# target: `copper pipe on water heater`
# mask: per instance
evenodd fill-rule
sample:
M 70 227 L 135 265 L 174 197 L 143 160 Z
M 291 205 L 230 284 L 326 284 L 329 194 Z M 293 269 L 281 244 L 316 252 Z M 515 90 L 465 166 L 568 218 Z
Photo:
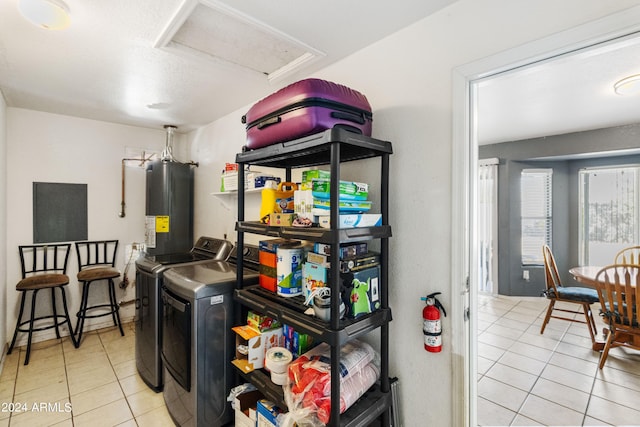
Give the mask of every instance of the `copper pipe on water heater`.
M 150 161 L 152 156 L 151 154 L 148 158 L 144 158 L 144 151 L 141 158 L 123 158 L 121 162 L 121 209 L 118 215 L 121 219 L 125 217 L 125 205 L 126 207 L 125 200 L 125 161 L 140 161 L 142 166 L 148 161 Z

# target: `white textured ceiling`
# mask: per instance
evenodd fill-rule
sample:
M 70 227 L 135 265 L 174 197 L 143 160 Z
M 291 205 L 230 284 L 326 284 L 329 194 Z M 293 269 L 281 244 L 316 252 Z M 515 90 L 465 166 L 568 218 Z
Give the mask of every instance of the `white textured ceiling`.
M 197 128 L 252 102 L 289 83 L 304 77 L 450 4 L 456 0 L 403 0 L 399 2 L 384 0 L 243 0 L 65 0 L 71 11 L 72 26 L 63 31 L 49 31 L 33 26 L 18 13 L 17 0 L 1 0 L 0 5 L 0 88 L 9 106 L 153 128 L 162 128 L 162 124 L 174 124 L 183 132 Z M 266 75 L 220 61 L 213 61 L 199 55 L 183 55 L 171 50 L 153 47 L 179 10 L 183 9 L 187 7 L 197 8 L 203 4 L 235 9 L 239 14 L 273 29 L 323 54 L 296 72 L 271 83 Z
M 478 84 L 478 141 L 481 145 L 561 134 L 631 124 L 640 123 L 640 93 L 630 96 L 620 96 L 614 92 L 613 84 L 624 77 L 640 73 L 640 34 L 589 48 L 505 73 L 488 79 Z

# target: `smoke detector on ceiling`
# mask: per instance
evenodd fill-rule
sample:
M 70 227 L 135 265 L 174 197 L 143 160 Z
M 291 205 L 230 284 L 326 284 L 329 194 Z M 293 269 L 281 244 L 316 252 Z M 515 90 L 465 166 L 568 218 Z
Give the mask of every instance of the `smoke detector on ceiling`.
M 216 62 L 238 66 L 264 76 L 271 80 L 279 79 L 322 57 L 323 53 L 288 35 L 253 18 L 214 0 L 185 0 L 156 41 L 154 47 L 161 48 L 176 52 L 194 54 Z

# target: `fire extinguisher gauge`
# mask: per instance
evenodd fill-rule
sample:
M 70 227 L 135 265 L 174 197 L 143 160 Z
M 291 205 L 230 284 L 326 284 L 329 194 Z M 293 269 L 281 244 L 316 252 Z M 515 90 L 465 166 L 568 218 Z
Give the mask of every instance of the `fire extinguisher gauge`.
M 443 306 L 436 297 L 436 296 L 441 294 L 441 292 L 435 292 L 430 294 L 425 297 L 421 297 L 421 300 L 426 302 L 427 305 L 435 305 L 435 307 L 442 311 L 445 317 L 447 316 L 446 312 Z

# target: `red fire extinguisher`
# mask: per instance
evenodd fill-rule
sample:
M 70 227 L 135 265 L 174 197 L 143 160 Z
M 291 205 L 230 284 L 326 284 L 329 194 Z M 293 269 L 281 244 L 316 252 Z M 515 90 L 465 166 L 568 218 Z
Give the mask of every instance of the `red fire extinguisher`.
M 444 308 L 441 304 L 435 297 L 442 292 L 436 292 L 420 298 L 421 300 L 426 301 L 426 305 L 423 310 L 423 323 L 424 345 L 425 349 L 429 352 L 440 352 L 442 348 L 442 332 L 440 316 L 440 309 L 446 318 L 446 312 Z

